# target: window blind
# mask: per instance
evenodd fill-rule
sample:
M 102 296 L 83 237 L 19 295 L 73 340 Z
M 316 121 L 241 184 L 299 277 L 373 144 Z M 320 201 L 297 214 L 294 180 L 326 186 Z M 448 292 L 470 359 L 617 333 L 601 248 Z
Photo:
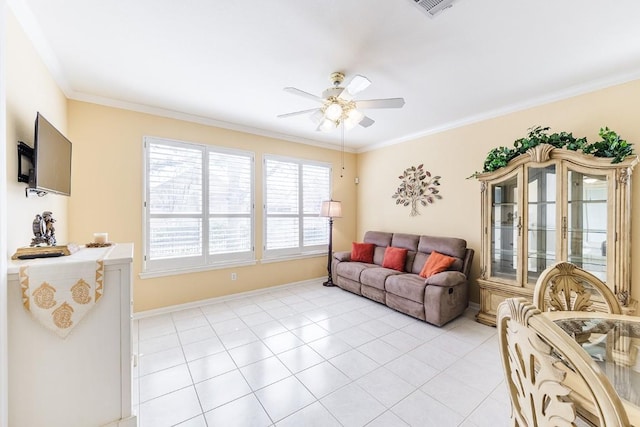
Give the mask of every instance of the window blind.
M 158 271 L 189 268 L 254 259 L 253 228 L 254 197 L 253 184 L 253 154 L 239 150 L 233 150 L 200 144 L 146 137 L 145 142 L 145 159 L 146 165 L 145 188 L 146 201 L 145 218 L 146 227 L 144 271 Z
M 298 159 L 284 158 L 273 156 L 265 156 L 263 169 L 265 192 L 264 221 L 265 225 L 264 254 L 266 258 L 305 253 L 323 249 L 328 243 L 327 219 L 319 217 L 321 201 L 329 199 L 331 170 L 330 165 Z

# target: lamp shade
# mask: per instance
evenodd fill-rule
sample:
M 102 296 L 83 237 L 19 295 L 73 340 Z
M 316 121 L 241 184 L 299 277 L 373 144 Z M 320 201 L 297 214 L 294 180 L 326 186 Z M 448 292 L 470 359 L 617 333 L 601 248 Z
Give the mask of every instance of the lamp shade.
M 342 217 L 341 201 L 327 200 L 329 201 L 323 201 L 321 206 L 320 215 L 318 216 L 325 217 L 335 218 L 338 217 Z

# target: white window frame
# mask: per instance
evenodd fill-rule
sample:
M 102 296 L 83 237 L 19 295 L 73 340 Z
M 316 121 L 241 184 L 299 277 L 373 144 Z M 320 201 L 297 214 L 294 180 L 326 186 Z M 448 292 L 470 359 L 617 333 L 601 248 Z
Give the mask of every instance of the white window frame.
M 332 193 L 333 176 L 331 163 L 316 161 L 305 159 L 266 154 L 263 157 L 263 228 L 263 252 L 262 254 L 263 262 L 275 261 L 321 255 L 326 255 L 328 246 L 328 242 L 320 245 L 304 246 L 304 218 L 315 218 L 319 217 L 321 205 L 318 206 L 317 212 L 311 213 L 304 213 L 303 199 L 304 193 L 302 174 L 302 167 L 305 165 L 325 167 L 328 169 L 329 177 L 329 184 L 327 201 Z M 298 246 L 294 248 L 274 249 L 267 249 L 267 223 L 268 219 L 267 208 L 267 168 L 266 164 L 268 160 L 272 160 L 277 161 L 297 164 L 299 180 L 298 202 L 299 210 L 296 215 L 290 214 L 276 214 L 270 216 L 279 217 L 296 217 L 299 219 L 298 224 L 299 231 L 298 238 L 299 239 Z
M 140 277 L 145 278 L 174 274 L 215 269 L 241 265 L 251 265 L 255 263 L 255 156 L 253 152 L 192 142 L 188 142 L 157 137 L 145 136 L 143 140 L 143 159 L 144 163 L 143 190 L 143 268 Z M 217 254 L 209 254 L 209 218 L 224 216 L 220 214 L 216 215 L 210 213 L 209 200 L 209 156 L 211 152 L 249 157 L 251 162 L 250 177 L 251 186 L 250 235 L 250 250 L 246 251 Z M 150 144 L 159 144 L 184 148 L 200 150 L 202 154 L 202 212 L 198 214 L 151 214 L 150 209 L 150 189 L 149 185 L 150 167 L 149 150 Z M 161 217 L 200 218 L 202 222 L 201 238 L 202 242 L 202 255 L 170 258 L 150 259 L 149 255 L 151 242 L 150 222 L 152 218 Z M 246 217 L 246 214 L 229 214 L 228 217 Z

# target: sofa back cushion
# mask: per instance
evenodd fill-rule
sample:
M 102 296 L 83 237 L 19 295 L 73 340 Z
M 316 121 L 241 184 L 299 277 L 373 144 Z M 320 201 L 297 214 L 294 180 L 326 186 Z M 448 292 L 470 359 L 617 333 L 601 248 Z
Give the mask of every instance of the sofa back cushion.
M 391 245 L 393 233 L 382 232 L 378 231 L 367 231 L 364 237 L 363 242 L 368 243 L 372 243 L 383 248 Z
M 391 246 L 406 249 L 410 251 L 418 251 L 418 245 L 420 237 L 419 235 L 398 233 L 394 233 L 391 242 Z
M 445 255 L 452 256 L 464 260 L 467 243 L 464 239 L 446 237 L 420 236 L 420 239 L 417 251 L 430 254 L 431 252 L 436 251 Z
M 420 274 L 431 253 L 434 251 L 456 258 L 453 264 L 446 270 L 458 271 L 462 271 L 464 264 L 464 259 L 466 252 L 466 241 L 462 239 L 445 237 L 421 236 L 418 246 L 419 253 L 417 251 L 411 270 L 406 270 L 416 274 Z
M 415 274 L 419 274 L 424 266 L 429 255 L 434 251 L 456 258 L 456 261 L 447 270 L 463 271 L 464 262 L 467 244 L 465 240 L 457 238 L 447 237 L 423 236 L 412 234 L 382 232 L 380 231 L 367 231 L 364 236 L 363 242 L 375 244 L 373 263 L 382 266 L 386 247 L 391 246 L 401 248 L 408 249 L 404 270 Z
M 407 270 L 410 272 L 414 274 L 419 274 L 424 266 L 430 254 L 425 253 L 421 252 L 416 252 L 415 255 L 413 264 L 411 270 Z
M 415 256 L 418 249 L 418 244 L 420 236 L 414 234 L 394 233 L 391 242 L 391 246 L 408 250 L 403 271 L 411 272 L 413 267 Z
M 382 232 L 378 231 L 366 231 L 363 241 L 366 243 L 372 243 L 376 245 L 374 256 L 373 263 L 378 265 L 382 265 L 384 254 L 386 247 L 391 245 L 393 233 Z

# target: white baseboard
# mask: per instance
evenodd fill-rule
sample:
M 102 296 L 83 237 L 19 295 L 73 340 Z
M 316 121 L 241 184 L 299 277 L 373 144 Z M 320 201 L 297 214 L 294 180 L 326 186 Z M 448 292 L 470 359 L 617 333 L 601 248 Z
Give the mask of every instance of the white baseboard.
M 175 305 L 154 309 L 137 312 L 133 313 L 133 319 L 136 320 L 152 316 L 171 313 L 177 311 L 188 309 L 197 308 L 210 304 L 223 302 L 251 296 L 259 295 L 281 289 L 298 286 L 312 284 L 320 284 L 327 278 L 323 276 L 323 277 L 296 282 L 264 288 L 222 296 Z
M 473 309 L 474 310 L 478 310 L 478 312 L 480 308 L 479 303 L 471 302 L 469 302 L 469 308 Z
M 138 425 L 138 419 L 136 415 L 126 418 L 107 424 L 106 424 L 102 427 L 137 427 Z
M 131 416 L 131 417 L 110 423 L 102 427 L 137 427 L 138 423 L 137 422 L 137 416 Z

